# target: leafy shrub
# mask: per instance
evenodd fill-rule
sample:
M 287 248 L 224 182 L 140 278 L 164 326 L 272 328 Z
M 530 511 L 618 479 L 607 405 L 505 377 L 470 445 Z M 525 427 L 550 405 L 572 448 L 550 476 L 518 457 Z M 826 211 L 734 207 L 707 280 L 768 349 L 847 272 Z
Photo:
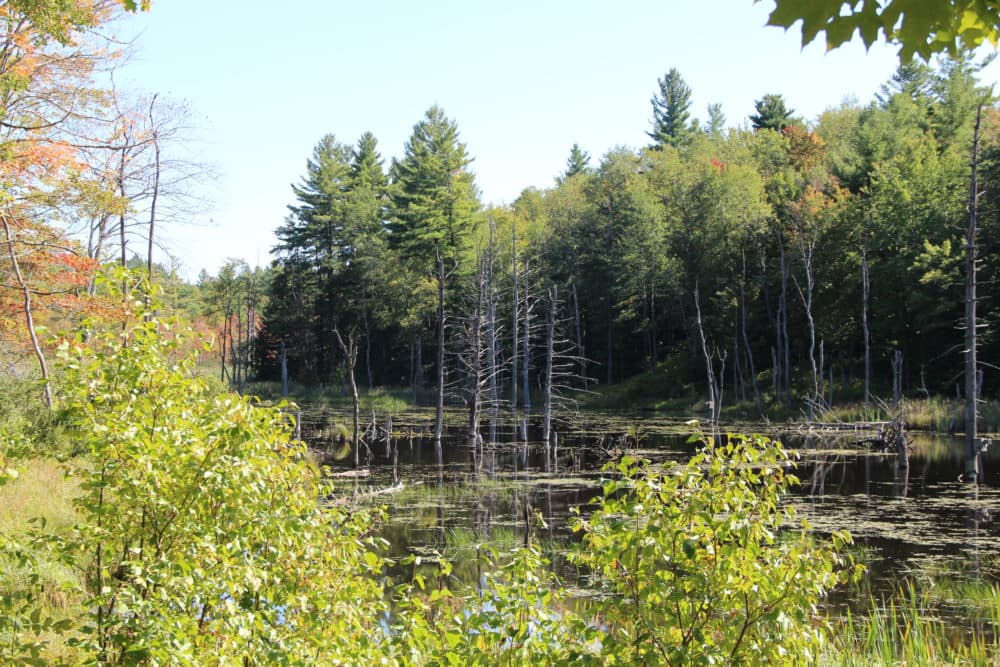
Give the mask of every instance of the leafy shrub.
M 379 542 L 369 536 L 377 514 L 323 505 L 330 492 L 283 412 L 216 389 L 193 373 L 193 357 L 179 353 L 188 335 L 174 324 L 142 314 L 141 300 L 132 319 L 62 346 L 64 389 L 59 397 L 65 419 L 86 454 L 66 464 L 79 481 L 79 523 L 67 536 L 40 532 L 18 541 L 0 534 L 0 558 L 16 560 L 28 575 L 26 585 L 0 590 L 0 654 L 5 664 L 48 664 L 44 636 L 64 633 L 76 649 L 72 662 L 145 665 L 386 664 L 502 665 L 507 664 L 798 664 L 815 659 L 827 629 L 815 607 L 827 590 L 853 572 L 837 551 L 849 537 L 835 534 L 832 547 L 816 543 L 804 527 L 790 531 L 791 509 L 780 505 L 780 496 L 793 482 L 788 454 L 763 437 L 731 436 L 725 444 L 707 445 L 687 464 L 663 472 L 631 458 L 617 464 L 592 515 L 573 522 L 584 538 L 571 559 L 594 574 L 594 586 L 606 596 L 595 613 L 579 613 L 539 553 L 528 547 L 486 564 L 477 589 L 459 597 L 448 590 L 450 564 L 440 561 L 436 588 L 416 576 L 413 586 L 388 587 Z M 82 601 L 69 619 L 45 612 L 38 563 L 61 562 L 83 572 L 72 595 Z M 24 438 L 10 434 L 6 457 L 27 446 Z
M 691 665 L 711 664 L 784 665 L 808 663 L 817 657 L 826 629 L 817 612 L 817 604 L 829 589 L 856 572 L 837 551 L 850 539 L 846 533 L 834 534 L 832 548 L 817 543 L 805 525 L 796 530 L 784 528 L 794 520 L 793 508 L 780 504 L 780 495 L 798 480 L 789 473 L 790 457 L 779 445 L 763 436 L 729 436 L 724 444 L 708 444 L 685 465 L 664 471 L 627 457 L 613 468 L 621 477 L 605 484 L 595 512 L 588 518 L 576 518 L 574 529 L 583 533 L 582 546 L 570 558 L 594 573 L 594 583 L 606 594 L 598 614 L 605 631 L 601 651 L 610 664 L 648 664 Z
M 186 337 L 182 329 L 163 336 L 170 323 L 143 318 L 63 349 L 66 380 L 61 401 L 90 456 L 73 471 L 82 478 L 81 526 L 60 548 L 84 567 L 89 616 L 77 643 L 84 657 L 111 664 L 306 664 L 362 661 L 380 651 L 379 611 L 385 608 L 381 587 L 371 573 L 380 570 L 381 560 L 368 545 L 369 516 L 320 506 L 327 489 L 301 444 L 292 440 L 290 420 L 279 410 L 259 408 L 250 399 L 212 391 L 203 379 L 192 376 L 193 358 L 174 355 Z

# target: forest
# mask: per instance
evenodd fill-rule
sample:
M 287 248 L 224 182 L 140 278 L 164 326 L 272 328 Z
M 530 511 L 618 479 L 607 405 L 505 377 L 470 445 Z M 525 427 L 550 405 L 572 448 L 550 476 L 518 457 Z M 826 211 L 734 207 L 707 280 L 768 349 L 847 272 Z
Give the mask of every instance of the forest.
M 373 134 L 346 145 L 330 134 L 319 139 L 285 220 L 277 230 L 276 259 L 264 278 L 266 300 L 247 292 L 262 323 L 244 363 L 260 379 L 278 380 L 283 343 L 289 376 L 303 383 L 344 385 L 349 371 L 337 331 L 358 345 L 357 372 L 361 384 L 422 389 L 433 384 L 440 364 L 457 400 L 470 400 L 469 358 L 482 356 L 490 399 L 527 410 L 544 379 L 545 321 L 553 312 L 575 367 L 568 387 L 597 391 L 635 376 L 671 378 L 655 385 L 665 398 L 697 394 L 720 403 L 749 403 L 748 416 L 765 416 L 777 406 L 822 406 L 892 393 L 895 369 L 903 394 L 962 396 L 965 234 L 969 212 L 973 130 L 979 114 L 979 274 L 982 322 L 994 320 L 997 306 L 989 296 L 996 277 L 997 110 L 975 77 L 978 65 L 968 57 L 902 65 L 873 101 L 847 101 L 811 122 L 796 117 L 779 94 L 763 94 L 747 127 L 728 127 L 717 106 L 703 124 L 692 118 L 689 87 L 676 69 L 660 78 L 653 97 L 649 147 L 614 147 L 597 161 L 573 145 L 564 171 L 549 189 L 528 188 L 509 206 L 484 208 L 478 200 L 469 150 L 461 140 L 457 123 L 435 106 L 416 124 L 400 158 L 385 166 Z M 979 334 L 982 359 L 995 358 L 997 339 L 988 326 Z M 986 393 L 996 392 L 997 378 L 987 370 L 983 378 Z M 470 321 L 483 332 L 471 351 Z
M 890 1 L 843 9 L 778 0 L 770 22 L 786 27 L 802 19 L 803 44 L 825 32 L 830 49 L 858 34 L 867 45 L 880 35 L 900 46 L 900 66 L 871 101 L 848 100 L 814 118 L 798 117 L 781 93 L 761 91 L 751 118 L 730 123 L 717 104 L 695 119 L 691 88 L 677 68 L 650 82 L 648 146 L 618 146 L 595 158 L 575 144 L 549 188 L 527 188 L 510 204 L 484 205 L 458 121 L 430 105 L 395 158 L 374 136 L 320 136 L 289 196 L 268 267 L 234 259 L 191 284 L 180 277 L 160 236 L 198 211 L 213 170 L 190 150 L 190 109 L 164 95 L 129 90 L 116 75 L 129 47 L 114 36 L 115 22 L 150 5 L 132 0 L 13 0 L 0 3 L 0 623 L 0 663 L 14 665 L 990 665 L 1000 653 L 1000 534 L 992 521 L 1000 486 L 1000 459 L 976 430 L 999 431 L 995 284 L 1000 270 L 1000 106 L 979 77 L 990 59 L 971 49 L 1000 37 L 994 5 L 958 0 L 940 11 Z

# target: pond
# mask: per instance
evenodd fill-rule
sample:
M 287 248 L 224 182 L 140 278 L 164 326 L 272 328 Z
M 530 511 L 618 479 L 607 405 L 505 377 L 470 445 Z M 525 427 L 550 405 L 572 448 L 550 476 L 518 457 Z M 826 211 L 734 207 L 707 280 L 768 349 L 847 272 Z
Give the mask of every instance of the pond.
M 432 439 L 432 414 L 395 415 L 390 439 L 381 438 L 371 449 L 369 475 L 339 480 L 343 491 L 387 507 L 388 519 L 381 533 L 390 544 L 390 556 L 440 553 L 455 562 L 457 576 L 474 581 L 477 549 L 485 542 L 503 548 L 530 540 L 543 541 L 561 575 L 573 579 L 558 554 L 573 537 L 566 524 L 572 508 L 583 506 L 600 491 L 601 450 L 628 445 L 630 452 L 660 463 L 686 460 L 696 449 L 688 440 L 693 427 L 677 420 L 583 413 L 560 421 L 557 446 L 545 447 L 540 440 L 540 421 L 533 417 L 501 416 L 495 428 L 485 427 L 482 454 L 469 446 L 461 412 L 448 414 L 448 429 L 439 449 Z M 821 533 L 849 529 L 869 569 L 868 583 L 872 590 L 892 590 L 902 575 L 939 564 L 974 570 L 1000 550 L 1000 522 L 991 521 L 1000 506 L 1000 454 L 992 450 L 983 455 L 983 482 L 979 486 L 959 480 L 965 467 L 963 438 L 911 432 L 913 446 L 908 467 L 900 468 L 896 456 L 871 450 L 857 443 L 871 434 L 849 431 L 821 435 L 771 429 L 768 433 L 799 453 L 797 475 L 802 482 L 789 499 L 797 513 Z M 330 453 L 325 460 L 337 473 L 349 470 L 354 456 L 347 450 L 336 453 L 336 445 L 315 436 L 330 432 L 331 421 L 345 422 L 345 415 L 305 410 L 302 416 L 303 436 L 312 446 Z M 761 430 L 746 425 L 731 427 L 736 431 Z

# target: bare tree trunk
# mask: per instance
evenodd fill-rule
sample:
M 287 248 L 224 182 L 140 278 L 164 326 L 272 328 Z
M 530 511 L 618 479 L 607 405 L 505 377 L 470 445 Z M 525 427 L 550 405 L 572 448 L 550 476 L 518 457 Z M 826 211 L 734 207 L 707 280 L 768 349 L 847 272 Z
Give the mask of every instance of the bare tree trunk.
M 867 229 L 862 242 L 861 254 L 862 284 L 862 324 L 864 344 L 864 406 L 868 408 L 870 400 L 871 358 L 871 340 L 868 316 L 869 312 L 869 296 L 870 290 L 868 256 L 867 249 Z
M 759 388 L 757 382 L 755 366 L 752 350 L 749 339 L 748 328 L 748 309 L 745 292 L 747 274 L 745 250 L 742 251 L 742 280 L 740 286 L 740 294 L 741 330 L 745 353 L 750 375 L 756 408 L 759 413 L 761 406 L 761 400 Z
M 653 368 L 655 370 L 658 363 L 658 339 L 656 307 L 656 292 L 654 287 L 650 287 L 650 313 L 652 354 Z M 579 354 L 583 356 L 582 348 L 578 347 Z
M 487 335 L 487 380 L 489 389 L 490 403 L 492 407 L 498 406 L 499 400 L 497 359 L 498 345 L 496 331 L 497 300 L 494 285 L 495 239 L 495 223 L 491 218 L 490 227 L 489 244 L 485 280 L 486 299 L 487 311 L 486 315 Z
M 580 373 L 584 390 L 588 390 L 587 361 L 583 345 L 583 340 L 577 291 L 574 281 L 571 285 L 571 290 L 574 312 L 574 322 L 577 354 L 579 355 L 579 359 Z
M 445 317 L 444 312 L 445 290 L 445 277 L 444 262 L 439 252 L 437 259 L 438 263 L 437 281 L 438 285 L 438 294 L 437 317 L 438 321 L 437 342 L 437 376 L 436 395 L 435 428 L 434 435 L 436 444 L 440 444 L 443 430 L 444 394 L 444 372 L 445 352 L 444 348 L 445 336 Z
M 372 393 L 373 387 L 373 371 L 371 361 L 371 339 L 369 321 L 367 309 L 367 302 L 363 303 L 362 312 L 365 343 L 365 363 L 367 378 L 368 391 Z
M 783 238 L 779 228 L 778 236 L 780 267 L 780 277 L 781 291 L 779 299 L 779 307 L 781 330 L 779 355 L 782 355 L 783 391 L 785 400 L 788 406 L 791 406 L 792 397 L 791 390 L 791 374 L 790 345 L 788 333 L 788 300 L 787 296 L 788 270 L 785 259 Z
M 800 247 L 800 252 L 803 262 L 806 280 L 806 290 L 803 296 L 800 290 L 805 310 L 809 334 L 809 357 L 813 387 L 812 400 L 809 407 L 810 420 L 813 416 L 813 405 L 821 399 L 819 374 L 815 352 L 816 348 L 816 339 L 815 324 L 813 316 L 813 293 L 814 289 L 813 268 L 813 257 L 815 245 L 815 239 L 808 239 L 803 241 Z
M 530 337 L 531 315 L 531 304 L 529 300 L 529 295 L 526 290 L 524 298 L 523 343 L 522 347 L 523 355 L 522 384 L 522 399 L 524 410 L 529 413 L 531 409 L 531 401 L 529 377 L 530 371 Z
M 288 397 L 288 379 L 287 356 L 286 346 L 283 339 L 280 344 L 280 359 L 281 369 L 282 397 Z
M 360 463 L 359 425 L 360 415 L 360 401 L 355 376 L 355 370 L 357 355 L 356 335 L 353 330 L 348 332 L 348 338 L 346 342 L 342 337 L 338 329 L 333 329 L 338 344 L 345 357 L 345 363 L 347 368 L 349 383 L 352 391 L 353 407 L 353 430 L 352 439 L 354 454 L 354 464 L 357 468 Z
M 966 352 L 965 366 L 966 402 L 965 410 L 967 457 L 965 478 L 970 482 L 979 483 L 981 474 L 979 466 L 980 445 L 978 439 L 978 418 L 977 401 L 979 395 L 977 353 L 977 269 L 978 253 L 977 240 L 979 187 L 978 180 L 979 157 L 978 152 L 982 105 L 977 110 L 971 155 L 971 182 L 969 200 L 969 216 L 966 234 L 965 344 Z
M 466 368 L 469 373 L 469 440 L 474 447 L 478 445 L 480 416 L 480 403 L 483 371 L 482 364 L 482 324 L 483 304 L 486 286 L 486 270 L 481 261 L 477 277 L 476 303 L 471 322 L 471 329 L 468 342 L 469 346 L 469 362 Z
M 154 94 L 150 103 L 149 114 L 150 127 L 152 131 L 152 137 L 151 141 L 154 149 L 154 160 L 153 187 L 150 204 L 149 226 L 147 260 L 147 269 L 148 279 L 151 286 L 153 281 L 153 266 L 154 230 L 156 215 L 156 207 L 160 189 L 161 163 L 160 147 L 157 128 L 153 113 L 158 94 Z M 147 304 L 150 302 L 147 296 Z
M 696 283 L 694 291 L 694 299 L 696 310 L 696 321 L 698 329 L 702 351 L 706 366 L 706 373 L 708 388 L 708 405 L 711 417 L 711 421 L 715 421 L 716 407 L 717 402 L 715 374 L 713 368 L 714 364 L 708 350 L 707 343 L 702 322 L 698 287 Z
M 517 250 L 517 239 L 516 224 L 512 223 L 512 249 L 513 305 L 512 354 L 511 361 L 512 365 L 511 382 L 511 410 L 516 411 L 518 407 L 518 384 L 519 380 L 518 373 L 519 350 L 518 349 L 520 332 L 519 327 L 519 274 Z
M 31 291 L 20 268 L 14 244 L 14 240 L 9 221 L 6 215 L 0 215 L 4 230 L 9 256 L 18 286 L 22 293 L 22 304 L 24 309 L 25 321 L 32 347 L 38 363 L 43 383 L 43 399 L 45 407 L 51 410 L 54 405 L 54 401 L 46 359 L 38 338 L 34 321 Z
M 547 326 L 546 341 L 546 356 L 544 410 L 543 427 L 543 439 L 547 446 L 550 442 L 551 434 L 553 387 L 553 366 L 556 311 L 558 299 L 558 287 L 552 287 L 549 292 L 550 307 Z

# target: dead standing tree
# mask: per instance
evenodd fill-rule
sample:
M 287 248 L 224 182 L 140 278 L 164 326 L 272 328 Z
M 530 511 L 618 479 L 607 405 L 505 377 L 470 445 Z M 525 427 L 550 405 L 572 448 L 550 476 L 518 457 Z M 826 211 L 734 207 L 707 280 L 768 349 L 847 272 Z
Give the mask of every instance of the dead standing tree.
M 356 330 L 352 328 L 347 333 L 347 340 L 345 341 L 339 330 L 335 327 L 334 332 L 336 340 L 341 351 L 344 355 L 348 378 L 352 394 L 353 406 L 353 419 L 352 442 L 354 453 L 354 464 L 357 468 L 360 463 L 359 454 L 360 450 L 359 435 L 360 405 L 359 395 L 356 381 L 355 372 L 358 353 L 358 338 Z
M 577 372 L 577 368 L 586 367 L 586 362 L 580 353 L 578 345 L 567 333 L 574 318 L 563 315 L 565 305 L 560 299 L 558 286 L 554 285 L 548 289 L 546 302 L 547 310 L 545 333 L 544 401 L 543 418 L 543 440 L 548 447 L 555 439 L 553 427 L 555 413 L 575 410 L 577 402 L 574 397 L 580 390 L 581 384 L 586 385 L 587 380 Z
M 966 231 L 965 337 L 965 422 L 967 457 L 965 480 L 978 484 L 982 475 L 979 464 L 982 445 L 978 438 L 978 416 L 979 384 L 977 354 L 977 328 L 981 326 L 977 318 L 977 273 L 979 260 L 977 242 L 978 220 L 978 202 L 981 195 L 978 182 L 980 126 L 982 113 L 982 103 L 977 108 L 971 152 L 971 178 L 968 208 L 968 223 Z

